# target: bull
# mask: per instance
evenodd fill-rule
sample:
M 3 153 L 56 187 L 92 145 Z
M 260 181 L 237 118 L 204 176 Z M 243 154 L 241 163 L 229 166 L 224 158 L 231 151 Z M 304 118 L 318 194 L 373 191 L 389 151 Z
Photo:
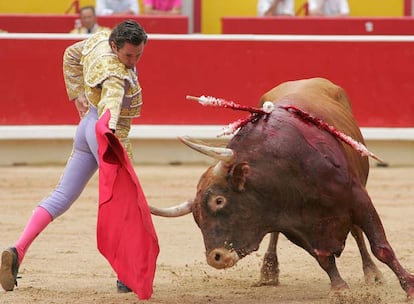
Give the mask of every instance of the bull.
M 152 213 L 161 216 L 180 216 L 191 212 L 204 238 L 207 263 L 218 269 L 231 267 L 244 257 L 257 250 L 265 235 L 271 233 L 270 243 L 263 262 L 260 284 L 278 284 L 278 262 L 276 252 L 276 244 L 279 232 L 312 255 L 329 277 L 332 291 L 349 288 L 337 269 L 336 260 L 344 249 L 347 237 L 350 232 L 355 238 L 360 249 L 366 281 L 382 280 L 382 276 L 369 255 L 364 240 L 363 232 L 369 241 L 372 252 L 377 259 L 389 266 L 396 275 L 408 298 L 414 298 L 414 277 L 402 267 L 386 237 L 381 221 L 366 190 L 369 167 L 368 157 L 361 155 L 351 146 L 287 109 L 294 107 L 343 132 L 359 142 L 364 143 L 362 135 L 353 115 L 348 96 L 342 88 L 323 78 L 314 78 L 282 83 L 263 95 L 259 102 L 272 101 L 275 107 L 269 114 L 260 116 L 242 126 L 229 142 L 226 148 L 208 146 L 186 138 L 180 138 L 189 147 L 217 159 L 217 163 L 207 169 L 198 182 L 195 198 L 175 207 L 160 209 L 152 207 Z

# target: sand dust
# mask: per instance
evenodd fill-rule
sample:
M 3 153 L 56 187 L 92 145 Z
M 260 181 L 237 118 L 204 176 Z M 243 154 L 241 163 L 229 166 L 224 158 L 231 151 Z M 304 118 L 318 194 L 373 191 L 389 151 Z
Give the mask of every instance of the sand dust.
M 158 258 L 153 297 L 147 302 L 156 304 L 231 303 L 245 304 L 250 303 L 330 303 L 337 304 L 406 303 L 406 297 L 395 276 L 383 263 L 377 262 L 387 281 L 380 286 L 368 286 L 364 283 L 358 250 L 353 239 L 349 238 L 343 254 L 337 261 L 340 272 L 351 288 L 349 292 L 339 295 L 329 294 L 329 279 L 313 258 L 304 251 L 288 241 L 282 236 L 278 246 L 281 285 L 277 287 L 252 287 L 258 278 L 267 238 L 259 250 L 239 262 L 234 268 L 226 270 L 216 270 L 206 264 L 201 234 L 191 215 L 175 219 L 153 218 L 158 235 L 161 251 Z M 116 276 L 107 262 L 96 249 L 95 229 L 97 208 L 97 176 L 95 176 L 79 199 L 68 212 L 53 222 L 33 243 L 20 268 L 19 286 L 12 292 L 0 291 L 0 303 L 15 304 L 40 303 L 140 303 L 135 294 L 118 294 L 115 286 Z M 389 240 L 401 262 L 410 272 L 414 272 L 414 168 L 372 168 L 368 186 L 368 190 L 382 219 Z M 51 191 L 63 170 L 61 166 L 51 167 L 0 167 L 0 249 L 5 248 L 13 244 L 19 236 L 37 202 Z M 194 194 L 197 180 L 207 166 L 138 166 L 136 170 L 149 200 L 153 205 L 166 206 L 181 202 Z

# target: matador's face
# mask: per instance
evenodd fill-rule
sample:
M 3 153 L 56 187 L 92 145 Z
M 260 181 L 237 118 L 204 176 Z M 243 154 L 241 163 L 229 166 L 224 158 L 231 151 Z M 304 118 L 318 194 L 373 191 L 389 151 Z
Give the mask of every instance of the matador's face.
M 125 43 L 122 47 L 118 49 L 115 44 L 111 41 L 111 47 L 113 52 L 117 55 L 119 59 L 126 67 L 131 69 L 135 67 L 143 53 L 145 45 L 145 43 L 141 43 L 140 45 L 136 45 L 129 43 Z

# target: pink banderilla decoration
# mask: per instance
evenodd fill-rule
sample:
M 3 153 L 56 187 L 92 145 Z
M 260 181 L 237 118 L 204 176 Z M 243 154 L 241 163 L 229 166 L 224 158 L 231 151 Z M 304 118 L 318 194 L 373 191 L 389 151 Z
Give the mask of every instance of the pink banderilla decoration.
M 204 106 L 209 106 L 229 108 L 236 110 L 246 111 L 251 113 L 251 115 L 244 119 L 240 119 L 232 123 L 230 123 L 218 137 L 225 135 L 230 135 L 234 133 L 243 126 L 250 122 L 254 121 L 260 118 L 261 116 L 270 114 L 274 109 L 274 104 L 269 101 L 264 102 L 262 108 L 258 108 L 249 106 L 243 106 L 232 101 L 228 101 L 223 99 L 210 96 L 203 96 L 197 97 L 191 96 L 187 96 L 186 99 L 197 101 Z M 350 146 L 361 155 L 371 157 L 383 164 L 386 164 L 383 160 L 367 149 L 365 145 L 355 140 L 351 137 L 343 133 L 320 119 L 313 116 L 306 112 L 305 112 L 294 106 L 279 106 L 279 107 L 296 115 L 303 120 L 311 123 L 321 129 L 326 131 Z
M 266 114 L 267 114 L 264 110 L 259 108 L 247 106 L 244 106 L 236 103 L 232 101 L 228 101 L 220 98 L 216 98 L 211 96 L 202 96 L 198 97 L 190 96 L 186 96 L 187 99 L 190 100 L 198 101 L 201 105 L 205 106 L 209 106 L 220 107 L 229 108 L 237 110 L 246 111 L 251 113 Z
M 223 132 L 217 135 L 217 137 L 234 134 L 240 128 L 248 123 L 257 119 L 261 116 L 270 113 L 274 108 L 273 103 L 269 102 L 263 105 L 267 104 L 263 108 L 259 108 L 248 106 L 241 105 L 232 101 L 228 101 L 220 98 L 216 98 L 211 96 L 202 96 L 198 97 L 192 96 L 186 96 L 187 99 L 190 100 L 198 101 L 201 105 L 206 106 L 229 108 L 236 110 L 251 112 L 249 113 L 253 114 L 244 119 L 240 119 L 230 124 L 224 128 Z M 269 103 L 272 105 L 270 107 Z

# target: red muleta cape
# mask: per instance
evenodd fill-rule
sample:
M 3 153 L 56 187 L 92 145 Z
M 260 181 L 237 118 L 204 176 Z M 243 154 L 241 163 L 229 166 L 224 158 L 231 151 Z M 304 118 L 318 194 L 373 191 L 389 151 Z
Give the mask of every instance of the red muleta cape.
M 156 262 L 159 251 L 158 241 L 147 202 L 137 176 L 125 149 L 118 139 L 107 126 L 111 115 L 108 110 L 96 123 L 96 133 L 98 145 L 99 165 L 99 206 L 97 224 L 97 248 L 108 261 L 122 282 L 135 292 L 140 299 L 149 299 L 153 291 L 153 282 L 155 274 Z

